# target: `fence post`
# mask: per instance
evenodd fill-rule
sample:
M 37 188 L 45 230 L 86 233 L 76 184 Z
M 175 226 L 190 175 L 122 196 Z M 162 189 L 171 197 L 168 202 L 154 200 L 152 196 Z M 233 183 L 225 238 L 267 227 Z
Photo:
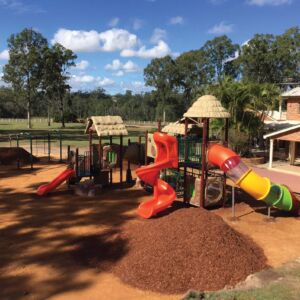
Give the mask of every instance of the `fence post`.
M 20 158 L 19 155 L 20 157 L 19 150 L 19 135 L 16 135 L 17 147 L 17 169 L 20 169 Z

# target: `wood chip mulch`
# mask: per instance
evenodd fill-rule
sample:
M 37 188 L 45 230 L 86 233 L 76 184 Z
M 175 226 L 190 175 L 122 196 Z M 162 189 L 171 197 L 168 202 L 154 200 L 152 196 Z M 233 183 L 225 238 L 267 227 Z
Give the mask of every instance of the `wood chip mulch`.
M 185 292 L 190 289 L 205 291 L 222 289 L 226 286 L 233 286 L 244 279 L 249 275 L 267 267 L 266 260 L 262 249 L 257 246 L 251 239 L 239 233 L 232 228 L 220 217 L 209 211 L 198 208 L 183 208 L 159 218 L 128 223 L 122 228 L 121 239 L 128 242 L 126 253 L 111 266 L 111 270 L 124 282 L 137 288 L 168 294 Z

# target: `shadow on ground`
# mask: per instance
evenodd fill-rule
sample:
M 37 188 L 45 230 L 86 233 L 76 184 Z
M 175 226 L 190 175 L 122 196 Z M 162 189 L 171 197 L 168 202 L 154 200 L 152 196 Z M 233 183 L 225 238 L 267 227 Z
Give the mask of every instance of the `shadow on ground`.
M 108 270 L 111 264 L 118 260 L 127 253 L 128 249 L 127 241 L 120 237 L 119 227 L 126 222 L 134 218 L 132 211 L 138 204 L 138 199 L 146 195 L 143 191 L 131 189 L 125 190 L 109 190 L 98 196 L 92 198 L 75 196 L 72 192 L 65 189 L 56 192 L 46 197 L 37 197 L 34 192 L 36 187 L 43 182 L 38 182 L 30 187 L 25 193 L 3 187 L 0 190 L 0 287 L 0 299 L 22 299 L 27 296 L 43 299 L 65 292 L 88 288 L 94 281 L 80 278 L 81 272 L 88 270 L 94 272 L 96 277 L 103 271 Z M 97 269 L 92 268 L 97 265 Z

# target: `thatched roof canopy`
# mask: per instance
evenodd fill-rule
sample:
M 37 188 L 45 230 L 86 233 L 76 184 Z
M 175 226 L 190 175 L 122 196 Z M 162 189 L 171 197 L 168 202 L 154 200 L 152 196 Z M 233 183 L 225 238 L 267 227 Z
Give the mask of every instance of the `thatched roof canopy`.
M 205 95 L 200 97 L 199 97 L 188 110 L 184 115 L 184 117 L 197 118 L 229 118 L 230 116 L 229 112 L 222 106 L 220 102 L 215 96 L 211 95 Z
M 91 130 L 97 133 L 98 136 L 111 136 L 128 135 L 128 132 L 124 123 L 123 122 L 122 118 L 119 116 L 93 116 L 88 118 L 87 119 L 87 123 L 85 131 L 85 133 L 88 133 L 90 129 Z
M 186 118 L 183 118 L 175 122 L 170 123 L 167 125 L 163 127 L 161 131 L 165 133 L 177 135 L 184 135 L 185 133 L 185 120 Z M 188 119 L 188 126 L 187 131 L 190 132 L 193 128 L 198 127 L 202 127 L 202 124 L 197 123 L 196 124 L 194 120 L 187 118 Z

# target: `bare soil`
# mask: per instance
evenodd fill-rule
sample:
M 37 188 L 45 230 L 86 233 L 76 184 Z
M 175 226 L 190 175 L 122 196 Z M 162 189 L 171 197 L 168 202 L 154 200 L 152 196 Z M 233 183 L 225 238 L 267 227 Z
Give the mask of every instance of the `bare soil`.
M 136 217 L 136 208 L 140 202 L 150 198 L 143 190 L 134 188 L 117 190 L 106 190 L 96 197 L 89 198 L 77 196 L 64 185 L 46 197 L 38 197 L 35 192 L 39 185 L 48 182 L 67 167 L 63 164 L 47 163 L 42 161 L 35 165 L 32 172 L 28 167 L 17 171 L 15 166 L 0 166 L 0 299 L 133 299 L 179 299 L 183 294 L 165 295 L 139 289 L 124 283 L 110 271 L 111 266 L 116 266 L 128 253 L 130 245 L 122 237 L 123 226 L 132 226 L 139 221 Z M 269 265 L 278 266 L 299 256 L 300 250 L 300 221 L 296 218 L 274 211 L 275 222 L 266 222 L 266 209 L 259 203 L 250 201 L 241 194 L 236 198 L 247 201 L 237 204 L 236 214 L 239 218 L 237 222 L 230 222 L 231 211 L 230 207 L 213 210 L 232 227 L 239 232 L 250 237 L 263 249 Z M 118 170 L 114 174 L 114 183 L 118 180 Z

